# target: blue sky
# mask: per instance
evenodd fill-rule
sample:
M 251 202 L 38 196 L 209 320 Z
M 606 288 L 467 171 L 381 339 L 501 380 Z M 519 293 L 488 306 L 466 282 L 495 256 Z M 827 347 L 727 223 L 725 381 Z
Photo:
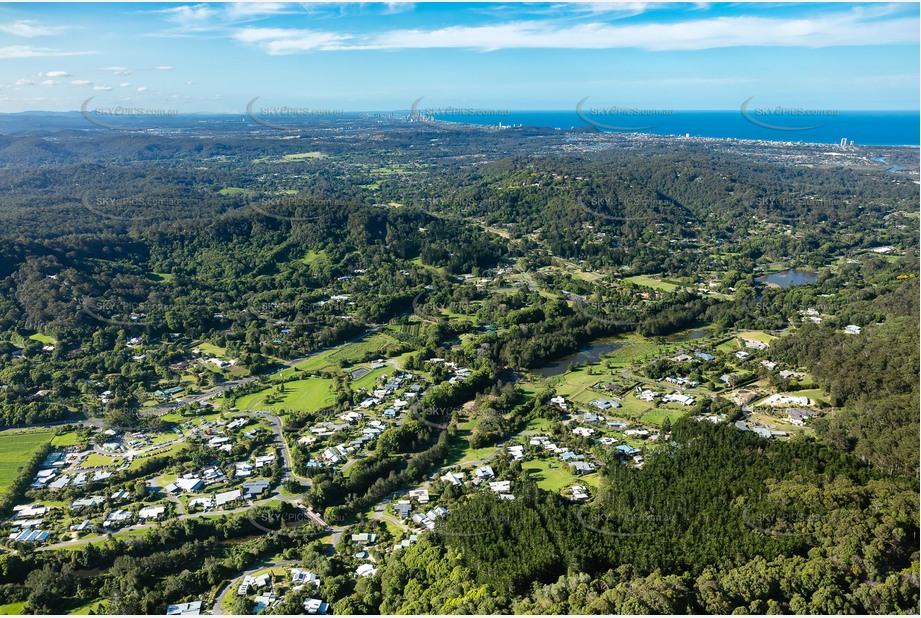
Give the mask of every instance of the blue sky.
M 93 105 L 130 106 L 186 112 L 244 112 L 248 101 L 260 96 L 259 105 L 308 107 L 319 110 L 404 110 L 423 95 L 426 107 L 449 106 L 484 109 L 571 110 L 587 96 L 590 105 L 675 110 L 736 110 L 747 97 L 755 96 L 758 104 L 836 110 L 919 109 L 919 4 L 705 3 L 378 4 L 175 4 L 0 4 L 0 112 L 77 110 L 91 96 Z

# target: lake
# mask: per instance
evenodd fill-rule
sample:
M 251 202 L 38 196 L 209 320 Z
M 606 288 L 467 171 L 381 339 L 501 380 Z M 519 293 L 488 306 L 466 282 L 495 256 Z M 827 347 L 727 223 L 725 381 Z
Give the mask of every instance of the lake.
M 678 343 L 687 342 L 703 338 L 710 335 L 710 331 L 703 328 L 698 328 L 684 331 L 671 335 L 656 337 L 656 340 L 672 343 Z
M 583 363 L 587 362 L 592 363 L 598 362 L 602 356 L 618 349 L 624 344 L 620 343 L 609 343 L 601 342 L 589 346 L 576 353 L 568 355 L 546 365 L 536 372 L 546 378 L 562 375 L 566 372 L 571 364 L 576 363 Z
M 787 270 L 762 276 L 756 278 L 756 281 L 769 286 L 776 287 L 786 287 L 799 285 L 810 284 L 816 281 L 819 273 L 793 268 Z

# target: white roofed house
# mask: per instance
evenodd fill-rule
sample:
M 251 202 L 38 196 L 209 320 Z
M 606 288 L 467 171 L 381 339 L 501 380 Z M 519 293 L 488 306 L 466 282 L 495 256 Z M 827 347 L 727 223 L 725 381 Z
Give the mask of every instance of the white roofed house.
M 453 485 L 458 486 L 463 484 L 464 472 L 448 472 L 439 479 Z
M 424 488 L 420 488 L 409 491 L 407 495 L 410 498 L 416 499 L 419 503 L 424 504 L 429 501 L 429 494 L 428 489 Z
M 291 568 L 290 573 L 291 583 L 297 586 L 298 588 L 306 584 L 312 584 L 316 586 L 319 586 L 321 582 L 320 578 L 314 573 L 304 569 L 298 568 Z
M 200 615 L 201 611 L 202 603 L 201 601 L 196 601 L 194 602 L 184 603 L 167 606 L 166 615 L 188 615 L 195 616 Z
M 157 520 L 166 512 L 166 508 L 162 506 L 150 506 L 142 508 L 138 511 L 138 520 L 142 523 L 152 520 Z
M 510 491 L 511 481 L 505 480 L 507 481 L 500 481 L 490 482 L 489 485 L 490 490 L 496 493 L 506 493 Z
M 266 454 L 268 455 L 258 456 L 254 459 L 256 468 L 261 468 L 268 464 L 274 462 L 276 458 L 275 454 Z
M 490 478 L 494 478 L 495 475 L 490 465 L 484 465 L 477 468 L 474 472 L 475 477 L 481 480 L 489 479 Z
M 306 614 L 311 615 L 326 615 L 328 608 L 328 604 L 320 599 L 309 598 L 304 600 L 303 605 Z

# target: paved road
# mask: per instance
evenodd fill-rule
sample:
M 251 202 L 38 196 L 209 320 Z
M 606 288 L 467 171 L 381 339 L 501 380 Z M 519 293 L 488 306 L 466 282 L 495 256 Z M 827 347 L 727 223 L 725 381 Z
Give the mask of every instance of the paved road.
M 284 561 L 267 562 L 263 562 L 245 571 L 240 572 L 220 591 L 215 600 L 212 610 L 212 615 L 223 615 L 222 606 L 225 597 L 232 589 L 234 592 L 239 585 L 239 580 L 246 576 L 267 568 L 281 567 L 298 564 L 301 561 L 295 560 L 282 560 Z

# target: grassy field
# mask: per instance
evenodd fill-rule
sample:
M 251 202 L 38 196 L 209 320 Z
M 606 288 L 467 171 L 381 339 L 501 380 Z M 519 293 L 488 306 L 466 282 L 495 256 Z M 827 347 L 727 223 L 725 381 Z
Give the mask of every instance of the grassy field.
M 250 195 L 254 193 L 254 191 L 250 189 L 241 188 L 235 187 L 226 187 L 218 191 L 219 194 L 224 196 L 237 195 Z
M 199 348 L 203 353 L 213 356 L 224 357 L 226 354 L 226 349 L 219 347 L 207 342 L 202 342 L 193 347 Z
M 739 337 L 767 344 L 777 338 L 776 336 L 760 331 L 744 331 L 739 333 Z
M 581 476 L 574 475 L 568 470 L 568 465 L 560 461 L 540 460 L 523 461 L 522 468 L 535 480 L 538 487 L 546 491 L 558 493 L 565 487 L 575 484 L 588 485 L 596 488 L 600 482 L 599 474 L 595 473 Z
M 471 448 L 467 439 L 470 434 L 469 429 L 458 429 L 457 438 L 450 451 L 447 457 L 447 465 L 452 465 L 461 464 L 485 458 L 492 454 L 496 449 L 495 445 L 476 449 Z
M 56 340 L 51 336 L 36 332 L 28 337 L 31 339 L 40 342 L 47 345 L 52 345 L 56 344 Z
M 808 389 L 806 390 L 802 390 L 783 393 L 787 395 L 808 397 L 811 400 L 830 405 L 829 396 L 820 389 Z
M 317 151 L 311 151 L 313 152 L 297 153 L 284 155 L 282 158 L 286 161 L 294 161 L 310 159 L 320 159 L 327 158 L 327 155 L 321 152 Z
M 357 341 L 347 343 L 312 357 L 297 366 L 300 371 L 317 371 L 335 365 L 342 361 L 356 362 L 362 360 L 367 352 L 379 353 L 383 356 L 382 350 L 389 345 L 399 343 L 395 338 L 384 333 L 378 332 L 365 337 Z M 287 369 L 278 374 L 283 376 L 290 375 L 292 369 Z
M 388 375 L 392 373 L 394 368 L 388 365 L 388 367 L 383 368 L 371 371 L 367 374 L 358 379 L 351 382 L 352 391 L 361 388 L 363 388 L 371 390 L 376 383 L 377 378 L 382 375 Z
M 114 458 L 96 453 L 90 453 L 83 461 L 81 465 L 84 467 L 109 466 L 114 464 Z
M 26 604 L 25 602 L 19 602 L 17 603 L 12 603 L 4 605 L 0 605 L 0 615 L 17 615 L 21 614 Z
M 67 433 L 56 436 L 51 441 L 52 445 L 56 447 L 61 447 L 74 446 L 79 444 L 79 436 L 77 432 L 67 432 Z
M 638 275 L 636 276 L 628 277 L 624 279 L 624 282 L 631 283 L 635 285 L 647 287 L 658 290 L 669 292 L 676 290 L 679 286 L 671 283 L 665 282 L 659 279 L 643 275 Z
M 643 423 L 660 427 L 667 417 L 673 423 L 686 414 L 687 410 L 657 408 L 649 410 L 642 415 L 639 420 Z
M 105 607 L 105 601 L 101 600 L 97 600 L 76 608 L 67 613 L 71 615 L 89 615 L 91 610 L 94 614 L 98 614 L 102 613 Z
M 53 429 L 43 429 L 42 430 L 14 432 L 3 432 L 0 436 L 0 492 L 5 491 L 18 476 L 20 469 L 40 446 L 50 441 L 54 435 Z
M 160 282 L 164 282 L 164 283 L 173 281 L 175 275 L 171 273 L 163 273 L 151 272 L 149 275 L 152 280 Z
M 304 265 L 310 266 L 314 265 L 321 266 L 330 265 L 329 257 L 322 251 L 319 252 L 311 250 L 307 254 L 301 261 Z
M 274 387 L 242 397 L 237 400 L 237 407 L 242 410 L 255 409 L 262 409 L 277 412 L 283 409 L 306 411 L 311 412 L 335 404 L 333 389 L 334 383 L 330 380 L 316 377 L 298 381 L 285 383 L 286 392 L 278 393 Z M 275 403 L 265 403 L 266 397 L 271 397 Z

